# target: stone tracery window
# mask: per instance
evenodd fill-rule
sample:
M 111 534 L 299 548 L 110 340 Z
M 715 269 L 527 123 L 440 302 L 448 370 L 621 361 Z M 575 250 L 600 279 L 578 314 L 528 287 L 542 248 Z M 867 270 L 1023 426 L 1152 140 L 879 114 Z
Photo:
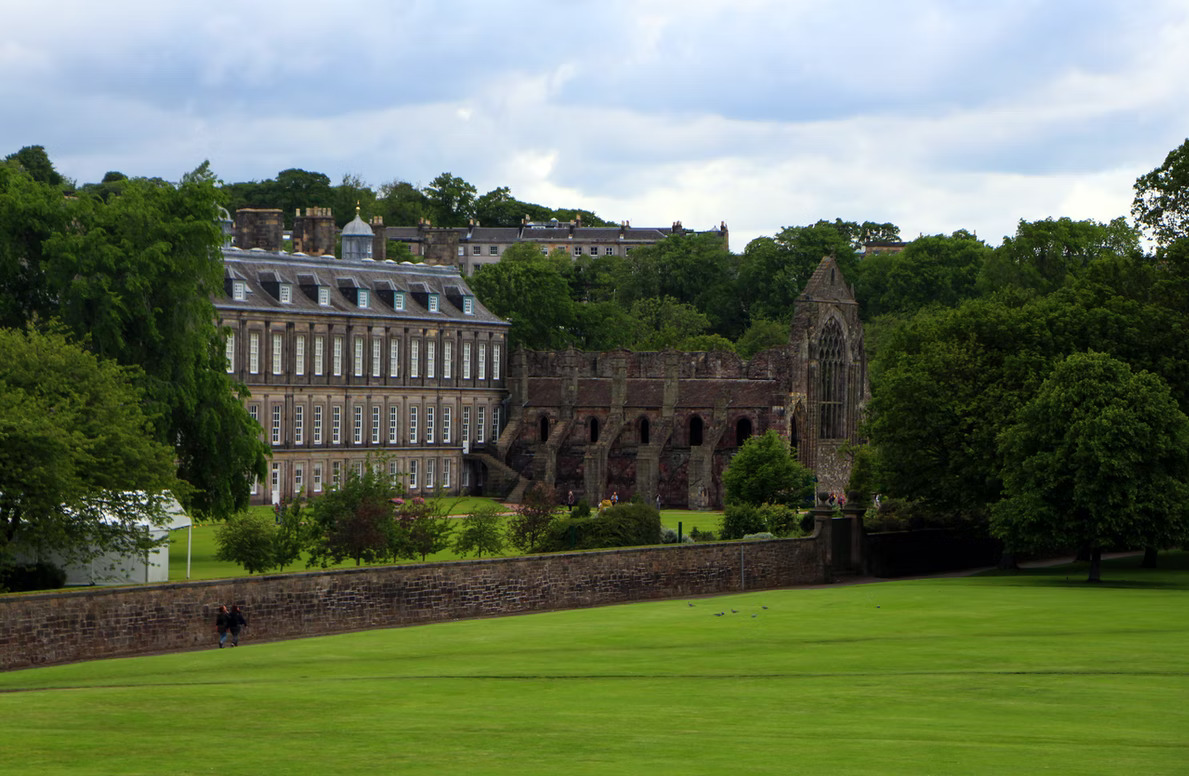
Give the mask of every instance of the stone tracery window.
M 844 339 L 841 327 L 837 321 L 832 319 L 827 323 L 819 340 L 817 389 L 819 410 L 819 422 L 818 437 L 825 439 L 838 439 L 846 437 L 846 425 L 845 406 L 847 367 L 844 355 Z

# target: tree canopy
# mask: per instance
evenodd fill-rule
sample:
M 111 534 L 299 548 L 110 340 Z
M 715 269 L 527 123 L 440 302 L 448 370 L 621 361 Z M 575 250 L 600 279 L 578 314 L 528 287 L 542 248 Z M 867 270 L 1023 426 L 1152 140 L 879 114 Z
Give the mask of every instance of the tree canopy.
M 1098 580 L 1101 550 L 1113 546 L 1169 546 L 1185 540 L 1189 505 L 1189 420 L 1177 405 L 1164 381 L 1149 372 L 1134 372 L 1124 363 L 1103 353 L 1075 353 L 1061 361 L 998 438 L 1004 464 L 1005 498 L 994 507 L 992 531 L 1015 549 L 1083 547 L 1093 550 L 1090 580 Z
M 795 458 L 786 439 L 771 429 L 761 435 L 748 438 L 732 458 L 722 477 L 726 493 L 726 504 L 781 504 L 796 506 L 812 498 L 815 479 L 812 471 L 801 465 Z
M 1160 244 L 1166 245 L 1178 239 L 1189 237 L 1189 138 L 1184 143 L 1169 153 L 1162 164 L 1148 173 L 1138 178 L 1134 186 L 1135 194 L 1132 209 L 1132 215 L 1149 236 Z

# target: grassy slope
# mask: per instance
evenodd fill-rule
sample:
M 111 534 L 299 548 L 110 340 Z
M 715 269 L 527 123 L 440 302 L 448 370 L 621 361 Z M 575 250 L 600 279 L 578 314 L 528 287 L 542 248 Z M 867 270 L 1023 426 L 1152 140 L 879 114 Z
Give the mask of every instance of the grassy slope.
M 720 598 L 650 603 L 379 631 L 192 653 L 90 663 L 0 674 L 0 740 L 20 745 L 0 747 L 0 773 L 276 773 L 661 774 L 1184 773 L 1189 756 L 1189 556 L 1162 559 L 1175 569 L 1140 570 L 1132 558 L 1108 565 L 1103 586 L 1081 584 L 1082 570 L 1053 569 L 1003 576 L 903 581 L 858 586 L 763 592 Z

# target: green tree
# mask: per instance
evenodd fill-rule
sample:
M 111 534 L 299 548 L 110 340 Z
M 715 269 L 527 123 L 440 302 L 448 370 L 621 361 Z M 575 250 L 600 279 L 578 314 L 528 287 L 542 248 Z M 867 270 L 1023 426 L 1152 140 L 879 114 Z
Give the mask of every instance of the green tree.
M 396 529 L 398 533 L 396 545 L 399 549 L 396 556 L 412 558 L 419 556 L 423 563 L 429 555 L 439 552 L 449 547 L 453 524 L 445 512 L 443 502 L 416 497 L 407 501 L 400 500 L 396 512 Z
M 461 178 L 453 175 L 449 172 L 443 172 L 423 189 L 434 217 L 433 223 L 437 226 L 453 227 L 464 226 L 475 216 L 475 204 L 476 190 L 474 186 Z
M 139 385 L 144 374 L 100 358 L 69 342 L 62 333 L 0 329 L 0 562 L 14 543 L 39 551 L 58 551 L 69 559 L 85 560 L 107 550 L 140 552 L 149 548 L 148 535 L 136 525 L 142 514 L 158 525 L 168 519 L 157 500 L 136 493 L 158 494 L 171 488 L 184 495 L 184 484 L 177 481 L 170 448 L 155 439 Z
M 768 503 L 796 506 L 813 496 L 814 473 L 800 464 L 793 456 L 788 441 L 772 429 L 762 435 L 749 438 L 734 455 L 722 476 L 727 504 L 746 504 L 757 505 Z
M 377 204 L 378 214 L 383 216 L 386 225 L 397 226 L 413 226 L 418 224 L 421 219 L 431 217 L 432 213 L 429 201 L 424 192 L 406 181 L 394 180 L 380 186 Z
M 879 253 L 864 257 L 854 279 L 856 295 L 862 306 L 865 320 L 892 313 L 909 315 L 930 304 L 953 306 L 976 295 L 976 279 L 992 250 L 968 232 L 961 231 L 949 236 L 921 237 L 909 243 L 904 250 L 897 253 Z
M 774 237 L 759 237 L 749 243 L 739 261 L 737 295 L 744 303 L 749 319 L 762 318 L 784 322 L 790 321 L 794 302 L 803 292 L 810 277 L 824 256 L 834 256 L 843 275 L 853 282 L 857 275 L 855 247 L 847 230 L 840 231 L 837 225 L 821 221 L 811 226 L 786 227 Z
M 710 327 L 710 320 L 695 307 L 668 296 L 642 298 L 631 306 L 630 315 L 635 322 L 635 334 L 632 349 L 654 351 L 677 347 L 688 338 L 705 334 Z
M 1102 548 L 1112 546 L 1168 546 L 1185 539 L 1189 506 L 1189 421 L 1177 406 L 1163 380 L 1149 372 L 1133 372 L 1125 363 L 1101 353 L 1072 354 L 1060 362 L 998 440 L 1004 461 L 1004 499 L 993 508 L 992 531 L 1014 549 L 1076 547 L 1092 550 L 1089 581 L 1100 580 Z
M 454 537 L 453 550 L 463 558 L 472 553 L 481 558 L 485 553 L 489 555 L 498 555 L 504 551 L 506 541 L 504 531 L 504 518 L 500 507 L 492 503 L 478 505 L 463 519 L 461 528 Z
M 396 528 L 392 500 L 402 495 L 401 489 L 369 459 L 362 467 L 362 473 L 350 471 L 341 485 L 310 501 L 312 539 L 308 566 L 320 565 L 324 568 L 332 563 L 339 563 L 350 557 L 359 565 L 363 562 L 374 562 L 390 556 L 395 543 Z
M 750 358 L 763 350 L 788 344 L 790 336 L 789 327 L 777 321 L 760 318 L 753 318 L 748 328 L 736 343 L 739 355 L 744 358 Z
M 508 538 L 511 544 L 523 552 L 529 553 L 538 551 L 551 526 L 557 518 L 559 510 L 554 489 L 538 481 L 529 486 L 526 490 L 521 504 L 515 508 L 516 514 L 508 521 Z
M 669 297 L 696 310 L 706 317 L 710 331 L 732 339 L 740 334 L 744 328 L 743 311 L 734 292 L 736 285 L 736 260 L 719 238 L 711 234 L 686 234 L 678 232 L 657 243 L 633 248 L 626 258 L 627 275 L 619 283 L 619 301 L 627 307 L 641 300 Z
M 344 174 L 339 184 L 332 188 L 331 204 L 337 225 L 340 229 L 354 219 L 358 208 L 363 220 L 368 221 L 372 215 L 379 215 L 376 194 L 360 176 L 351 174 Z
M 44 147 L 40 145 L 24 146 L 18 151 L 5 157 L 5 161 L 14 163 L 34 180 L 40 183 L 56 188 L 61 186 L 66 181 L 56 170 Z
M 1009 237 L 986 258 L 978 277 L 978 285 L 983 294 L 989 294 L 1008 285 L 1033 289 L 1042 294 L 1051 293 L 1073 278 L 1084 273 L 1094 261 L 1107 256 L 1138 256 L 1140 252 L 1139 233 L 1121 217 L 1106 224 L 1091 220 L 1075 221 L 1068 218 L 1029 222 L 1021 220 L 1013 237 Z
M 470 286 L 485 307 L 511 324 L 509 335 L 510 346 L 544 350 L 565 348 L 571 341 L 571 331 L 575 322 L 574 305 L 570 298 L 568 284 L 552 258 L 541 255 L 535 246 L 524 244 L 525 251 L 516 245 L 506 251 L 501 261 L 480 267 L 470 281 Z
M 265 515 L 255 513 L 243 512 L 229 518 L 217 527 L 215 536 L 217 548 L 216 559 L 236 563 L 244 568 L 249 574 L 266 572 L 276 566 L 277 527 L 272 519 Z
M 1138 178 L 1134 185 L 1135 195 L 1132 208 L 1132 215 L 1149 236 L 1159 244 L 1166 245 L 1178 239 L 1189 237 L 1189 138 L 1184 143 L 1169 153 L 1160 166 Z

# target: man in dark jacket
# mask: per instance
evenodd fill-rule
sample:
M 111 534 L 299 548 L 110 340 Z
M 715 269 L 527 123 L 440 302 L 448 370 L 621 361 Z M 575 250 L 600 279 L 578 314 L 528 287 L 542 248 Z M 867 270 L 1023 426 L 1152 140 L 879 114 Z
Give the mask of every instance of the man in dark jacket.
M 231 621 L 231 616 L 226 606 L 221 605 L 216 616 L 215 624 L 215 628 L 219 635 L 219 648 L 223 648 L 228 635 Z
M 238 646 L 238 642 L 241 629 L 247 625 L 246 620 L 239 606 L 234 604 L 229 614 L 229 627 L 232 637 L 232 647 Z

